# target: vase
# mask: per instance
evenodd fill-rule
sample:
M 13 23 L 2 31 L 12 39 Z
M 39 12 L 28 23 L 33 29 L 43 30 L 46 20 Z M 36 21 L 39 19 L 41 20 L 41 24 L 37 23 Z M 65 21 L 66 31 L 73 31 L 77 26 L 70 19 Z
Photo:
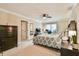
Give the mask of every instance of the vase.
M 76 49 L 78 49 L 78 44 L 73 44 L 73 48 Z

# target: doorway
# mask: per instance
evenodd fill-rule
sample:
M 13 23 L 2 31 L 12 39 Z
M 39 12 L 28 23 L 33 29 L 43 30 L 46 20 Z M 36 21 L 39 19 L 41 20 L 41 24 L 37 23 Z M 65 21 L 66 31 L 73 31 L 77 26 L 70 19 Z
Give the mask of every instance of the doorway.
M 26 21 L 21 21 L 21 41 L 24 41 L 28 39 L 28 22 Z

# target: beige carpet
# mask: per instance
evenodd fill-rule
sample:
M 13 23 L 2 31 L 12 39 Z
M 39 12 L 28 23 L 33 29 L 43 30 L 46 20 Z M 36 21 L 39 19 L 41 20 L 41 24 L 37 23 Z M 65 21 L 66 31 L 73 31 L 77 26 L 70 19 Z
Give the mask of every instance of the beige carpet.
M 52 50 L 48 48 L 37 45 L 33 45 L 32 40 L 27 40 L 29 41 L 20 42 L 22 43 L 18 45 L 18 47 L 13 48 L 3 52 L 3 55 L 6 56 L 59 56 L 60 54 L 60 52 L 56 51 L 52 49 Z M 0 55 L 2 55 L 1 52 Z
M 57 51 L 56 51 L 43 47 L 36 45 L 32 45 L 34 46 L 30 46 L 19 50 L 12 55 L 15 56 L 59 56 L 61 54 Z

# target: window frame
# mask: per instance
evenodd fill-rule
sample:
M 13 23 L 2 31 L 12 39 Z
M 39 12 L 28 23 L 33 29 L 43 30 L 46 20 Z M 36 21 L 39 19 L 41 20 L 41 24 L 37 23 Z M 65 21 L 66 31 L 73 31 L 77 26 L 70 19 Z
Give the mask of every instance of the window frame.
M 54 34 L 58 32 L 58 23 L 56 22 L 52 22 L 50 23 L 45 23 L 45 27 L 47 24 L 51 25 L 52 24 L 56 24 L 56 28 L 57 28 L 55 33 L 51 32 Z M 50 25 L 50 27 L 51 27 L 51 26 Z

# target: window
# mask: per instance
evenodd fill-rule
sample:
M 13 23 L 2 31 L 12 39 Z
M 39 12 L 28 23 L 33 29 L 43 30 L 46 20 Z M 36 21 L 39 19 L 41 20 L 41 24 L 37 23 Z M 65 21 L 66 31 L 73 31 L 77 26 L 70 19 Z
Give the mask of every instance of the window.
M 45 29 L 52 33 L 56 33 L 57 31 L 57 24 L 55 23 L 51 24 L 53 23 L 49 24 L 46 24 L 46 28 Z

